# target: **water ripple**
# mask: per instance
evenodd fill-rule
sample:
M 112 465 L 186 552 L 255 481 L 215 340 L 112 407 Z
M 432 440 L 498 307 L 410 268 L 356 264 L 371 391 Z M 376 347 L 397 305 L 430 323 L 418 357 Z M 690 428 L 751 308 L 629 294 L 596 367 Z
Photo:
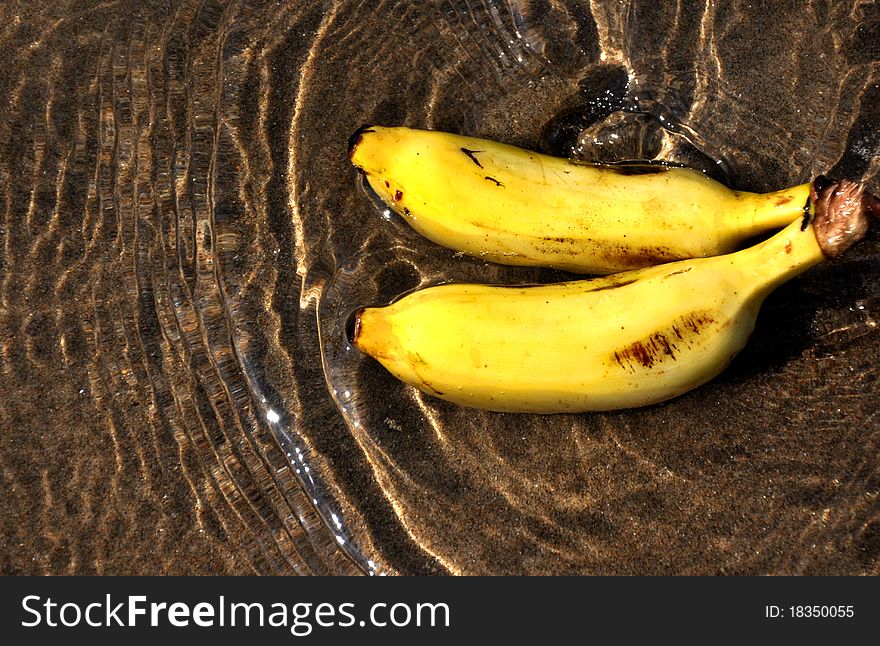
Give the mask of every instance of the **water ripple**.
M 720 379 L 676 401 L 643 410 L 579 416 L 530 417 L 465 410 L 412 391 L 349 346 L 343 328 L 355 307 L 386 302 L 414 288 L 447 281 L 526 282 L 560 279 L 560 272 L 489 265 L 430 244 L 365 193 L 347 159 L 347 137 L 364 122 L 440 128 L 591 159 L 659 158 L 696 165 L 741 189 L 770 190 L 827 171 L 864 181 L 877 192 L 879 150 L 877 2 L 810 3 L 766 16 L 745 3 L 564 2 L 560 0 L 464 0 L 280 3 L 257 0 L 162 0 L 91 3 L 42 1 L 0 7 L 0 41 L 14 63 L 0 68 L 0 267 L 0 410 L 3 517 L 12 520 L 0 535 L 0 571 L 7 573 L 742 573 L 877 574 L 880 561 L 877 366 L 880 355 L 877 235 L 843 259 L 817 268 L 769 298 L 750 347 Z

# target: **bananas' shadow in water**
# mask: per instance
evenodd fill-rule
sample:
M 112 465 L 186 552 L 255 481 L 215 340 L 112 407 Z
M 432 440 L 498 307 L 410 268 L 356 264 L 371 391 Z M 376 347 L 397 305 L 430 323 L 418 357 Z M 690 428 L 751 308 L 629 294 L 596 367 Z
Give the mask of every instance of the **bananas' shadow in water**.
M 823 356 L 846 350 L 864 336 L 878 332 L 875 320 L 880 312 L 880 233 L 875 227 L 860 245 L 841 258 L 825 262 L 779 288 L 769 295 L 761 309 L 755 328 L 746 347 L 719 377 L 718 382 L 739 382 L 764 374 L 777 372 L 798 356 Z
M 578 81 L 578 93 L 569 100 L 569 104 L 545 124 L 536 145 L 537 150 L 550 155 L 594 163 L 642 162 L 647 160 L 686 166 L 699 170 L 716 180 L 730 185 L 731 169 L 723 151 L 713 149 L 687 125 L 688 109 L 682 97 L 672 88 L 664 88 L 662 100 L 658 99 L 659 91 L 634 86 L 630 76 L 631 72 L 622 66 L 599 64 L 585 71 Z M 669 71 L 669 79 L 675 78 L 680 72 Z

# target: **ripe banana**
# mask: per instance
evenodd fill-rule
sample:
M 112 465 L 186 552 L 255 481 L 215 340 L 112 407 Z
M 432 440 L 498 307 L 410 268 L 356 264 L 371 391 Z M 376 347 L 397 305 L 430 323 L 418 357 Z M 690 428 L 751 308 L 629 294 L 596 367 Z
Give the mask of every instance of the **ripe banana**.
M 550 413 L 619 409 L 654 404 L 685 393 L 717 375 L 744 346 L 754 326 L 759 307 L 772 289 L 827 257 L 838 255 L 865 235 L 868 211 L 876 209 L 876 203 L 855 184 L 842 182 L 819 186 L 809 213 L 764 242 L 733 254 L 681 261 L 600 278 L 540 286 L 516 287 L 450 284 L 418 290 L 385 307 L 361 309 L 353 317 L 350 332 L 354 345 L 383 364 L 394 376 L 430 394 L 467 406 L 499 411 Z
M 802 214 L 810 193 L 810 183 L 765 195 L 733 191 L 695 170 L 657 165 L 591 165 L 553 157 L 486 140 L 433 131 L 372 126 L 358 130 L 350 142 L 350 159 L 365 175 L 372 189 L 417 231 L 438 244 L 498 263 L 552 267 L 579 273 L 604 274 L 687 258 L 711 256 L 732 252 L 750 238 L 781 228 Z

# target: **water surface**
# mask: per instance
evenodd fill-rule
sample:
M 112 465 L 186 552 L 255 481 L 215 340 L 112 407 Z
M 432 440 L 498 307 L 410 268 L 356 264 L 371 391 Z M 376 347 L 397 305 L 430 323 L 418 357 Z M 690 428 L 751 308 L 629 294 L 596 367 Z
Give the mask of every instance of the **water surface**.
M 764 191 L 797 184 L 820 172 L 861 181 L 878 193 L 880 6 L 875 2 L 773 2 L 774 10 L 742 3 L 487 0 L 256 2 L 243 1 L 37 2 L 0 7 L 0 39 L 9 61 L 0 71 L 0 174 L 2 261 L 0 276 L 0 471 L 4 480 L 0 568 L 5 573 L 476 573 L 877 574 L 880 555 L 880 413 L 877 402 L 880 302 L 880 240 L 876 233 L 844 258 L 818 266 L 769 298 L 750 345 L 720 379 L 673 402 L 636 411 L 546 417 L 475 412 L 417 393 L 347 346 L 343 326 L 352 309 L 440 281 L 529 282 L 562 279 L 558 272 L 491 265 L 435 246 L 375 205 L 347 160 L 347 138 L 365 122 L 442 129 L 589 160 L 656 159 L 694 166 L 738 189 Z

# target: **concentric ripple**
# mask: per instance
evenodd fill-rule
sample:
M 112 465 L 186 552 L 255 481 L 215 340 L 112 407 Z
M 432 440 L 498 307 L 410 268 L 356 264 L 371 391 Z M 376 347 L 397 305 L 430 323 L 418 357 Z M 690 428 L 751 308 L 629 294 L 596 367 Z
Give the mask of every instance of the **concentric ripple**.
M 483 0 L 274 2 L 222 0 L 85 2 L 38 0 L 25 6 L 0 5 L 0 40 L 11 63 L 0 68 L 0 176 L 2 264 L 0 275 L 0 468 L 7 494 L 1 501 L 0 570 L 5 573 L 833 573 L 880 574 L 880 414 L 877 367 L 880 362 L 880 246 L 876 233 L 846 257 L 810 271 L 769 298 L 749 348 L 720 379 L 671 403 L 637 411 L 549 417 L 495 414 L 463 409 L 407 388 L 347 344 L 344 327 L 354 308 L 388 301 L 419 286 L 447 281 L 534 282 L 561 278 L 557 272 L 490 265 L 434 246 L 374 202 L 348 162 L 346 141 L 365 122 L 444 129 L 591 160 L 661 159 L 695 166 L 742 190 L 769 190 L 799 183 L 820 172 L 856 179 L 880 193 L 880 11 L 876 2 L 782 3 L 772 15 L 744 3 Z

